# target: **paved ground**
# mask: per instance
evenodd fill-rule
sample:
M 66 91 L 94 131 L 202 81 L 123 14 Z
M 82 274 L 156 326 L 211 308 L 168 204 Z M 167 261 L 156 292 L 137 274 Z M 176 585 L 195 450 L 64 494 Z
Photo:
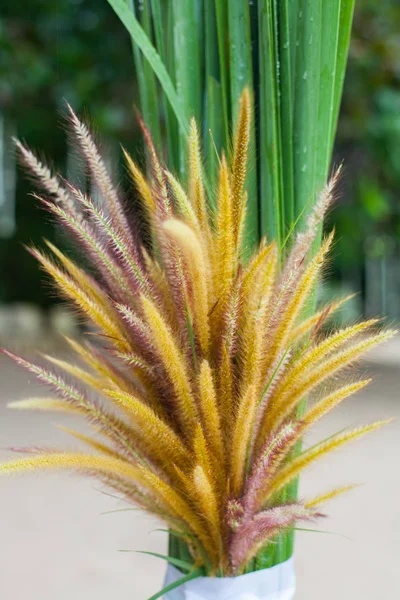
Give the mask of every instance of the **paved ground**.
M 145 600 L 160 587 L 165 566 L 156 559 L 138 554 L 119 553 L 120 548 L 164 552 L 166 544 L 164 534 L 154 531 L 158 523 L 137 511 L 105 513 L 125 505 L 97 490 L 95 483 L 70 475 L 53 475 L 34 474 L 27 476 L 0 479 L 0 600 Z M 298 534 L 296 553 L 298 580 L 297 600 L 373 600 L 400 597 L 400 489 L 399 470 L 400 446 L 400 419 L 376 433 L 339 452 L 309 472 L 302 482 L 302 494 L 307 495 L 342 483 L 361 482 L 363 486 L 328 506 L 329 517 L 320 526 L 332 534 L 302 532 Z M 376 382 L 356 398 L 347 402 L 311 434 L 307 443 L 347 426 L 400 414 L 400 345 L 394 345 L 372 359 L 368 371 L 376 373 Z M 61 419 L 51 415 L 25 414 L 6 410 L 5 405 L 10 399 L 38 395 L 39 386 L 30 382 L 31 378 L 5 359 L 0 358 L 0 448 L 31 444 L 72 447 L 65 434 L 52 426 Z M 378 364 L 385 354 L 385 365 Z M 1 451 L 1 460 L 9 454 Z

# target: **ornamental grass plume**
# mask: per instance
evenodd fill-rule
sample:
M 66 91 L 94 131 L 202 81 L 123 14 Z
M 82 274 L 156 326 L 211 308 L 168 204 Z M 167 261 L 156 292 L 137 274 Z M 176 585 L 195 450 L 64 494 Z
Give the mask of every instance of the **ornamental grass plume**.
M 315 460 L 381 426 L 383 421 L 338 434 L 296 454 L 292 451 L 310 427 L 346 398 L 364 387 L 370 381 L 337 378 L 366 351 L 394 334 L 390 331 L 377 331 L 375 318 L 322 336 L 322 324 L 342 302 L 334 303 L 305 318 L 334 237 L 328 234 L 316 254 L 311 251 L 327 208 L 331 204 L 340 169 L 330 179 L 315 205 L 303 231 L 295 236 L 286 257 L 273 241 L 263 240 L 250 259 L 244 260 L 244 229 L 247 197 L 245 187 L 252 103 L 247 88 L 241 97 L 238 124 L 230 161 L 222 154 L 214 200 L 208 195 L 196 122 L 191 123 L 189 143 L 189 180 L 187 190 L 161 163 L 145 125 L 141 122 L 151 168 L 148 179 L 125 151 L 128 168 L 143 205 L 148 233 L 144 244 L 107 171 L 89 131 L 69 107 L 71 129 L 102 199 L 100 204 L 56 176 L 21 143 L 16 142 L 21 157 L 45 192 L 37 198 L 82 247 L 92 267 L 86 271 L 49 242 L 47 251 L 30 248 L 63 297 L 74 304 L 91 325 L 91 342 L 68 341 L 79 359 L 77 364 L 46 355 L 43 366 L 3 351 L 49 386 L 55 396 L 12 402 L 11 408 L 49 410 L 80 414 L 89 421 L 93 436 L 66 430 L 87 446 L 87 451 L 32 451 L 32 456 L 0 466 L 1 473 L 48 469 L 72 469 L 97 478 L 113 490 L 161 519 L 187 543 L 193 562 L 208 575 L 239 575 L 251 559 L 279 533 L 299 521 L 320 517 L 320 504 L 350 488 L 344 487 L 322 494 L 319 498 L 286 502 L 280 492 Z M 312 396 L 307 409 L 298 411 L 305 398 Z

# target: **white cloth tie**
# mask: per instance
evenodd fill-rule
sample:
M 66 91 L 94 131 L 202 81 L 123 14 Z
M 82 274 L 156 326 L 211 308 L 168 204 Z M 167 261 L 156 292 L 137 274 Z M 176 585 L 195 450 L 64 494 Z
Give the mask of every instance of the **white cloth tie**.
M 281 600 L 293 600 L 295 592 L 296 583 L 293 558 L 271 568 L 262 570 L 232 578 L 217 578 L 201 577 L 189 581 L 164 595 L 164 600 Z M 164 587 L 183 577 L 182 573 L 170 564 L 166 574 Z

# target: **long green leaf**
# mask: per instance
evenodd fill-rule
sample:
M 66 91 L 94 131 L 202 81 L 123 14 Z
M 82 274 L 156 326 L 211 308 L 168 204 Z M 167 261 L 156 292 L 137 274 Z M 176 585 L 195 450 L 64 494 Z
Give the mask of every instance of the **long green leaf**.
M 317 187 L 322 188 L 326 179 L 329 166 L 331 159 L 331 134 L 333 125 L 334 115 L 335 86 L 337 74 L 337 62 L 339 42 L 341 4 L 340 0 L 336 0 L 336 2 L 327 3 L 323 3 L 322 8 L 322 15 L 321 38 L 324 41 L 321 44 L 321 61 L 320 90 L 318 120 L 317 146 L 319 151 L 317 155 Z
M 174 33 L 174 44 L 175 58 L 179 57 L 175 62 L 175 75 L 177 92 L 180 98 L 181 106 L 187 122 L 194 116 L 198 123 L 201 122 L 202 112 L 201 69 L 200 40 L 200 25 L 196 12 L 196 2 L 184 0 L 174 0 L 173 5 Z M 181 134 L 180 171 L 181 177 L 185 176 L 187 164 L 186 131 L 182 129 Z
M 235 127 L 238 113 L 238 101 L 243 90 L 247 84 L 253 90 L 253 78 L 251 48 L 251 39 L 250 20 L 249 3 L 245 0 L 238 0 L 234 2 L 228 2 L 229 49 L 230 71 L 230 84 L 232 103 L 233 126 Z
M 134 552 L 151 556 L 164 560 L 170 564 L 177 567 L 181 570 L 187 571 L 189 572 L 193 567 L 193 563 L 178 559 L 168 555 L 164 555 L 147 551 L 132 551 Z M 128 550 L 124 550 L 121 552 L 133 552 Z
M 222 110 L 224 129 L 224 140 L 223 147 L 227 149 L 229 145 L 231 114 L 230 94 L 227 45 L 228 33 L 227 29 L 228 13 L 227 0 L 215 0 L 215 14 L 217 29 L 219 56 L 219 61 L 221 88 L 223 106 Z
M 219 50 L 216 18 L 214 0 L 204 0 L 204 12 L 205 24 L 204 33 L 205 55 L 205 117 L 203 127 L 203 132 L 205 141 L 204 146 L 206 157 L 206 163 L 209 181 L 212 185 L 216 182 L 218 166 L 218 156 L 225 144 L 224 133 L 224 119 L 221 119 L 221 112 L 224 111 L 224 103 L 220 78 Z
M 291 70 L 292 77 L 291 86 L 293 97 L 292 99 L 294 104 L 294 89 L 296 61 L 297 37 L 298 6 L 299 0 L 287 0 L 288 10 L 289 32 L 289 38 L 290 36 L 289 44 L 290 48 Z
M 170 104 L 167 100 L 163 92 L 162 106 L 165 117 L 166 131 L 166 139 L 168 154 L 168 161 L 170 169 L 175 171 L 178 167 L 179 143 L 177 123 Z M 165 66 L 168 70 L 168 57 L 166 43 L 164 34 L 165 26 L 164 19 L 168 16 L 163 14 L 162 8 L 160 0 L 151 0 L 151 7 L 152 11 L 155 37 L 158 52 Z
M 143 63 L 143 58 L 139 49 L 132 37 L 132 47 L 139 91 L 141 111 L 142 111 L 145 122 L 147 123 L 149 127 L 153 127 L 147 108 L 147 104 L 146 83 L 144 74 Z M 135 5 L 134 0 L 128 0 L 128 5 L 133 14 L 135 13 Z
M 269 239 L 276 239 L 280 246 L 282 234 L 282 203 L 280 141 L 279 118 L 278 114 L 279 108 L 277 101 L 279 92 L 278 88 L 277 65 L 278 67 L 275 35 L 274 16 L 272 0 L 260 0 L 258 17 L 259 55 L 259 163 L 260 181 L 260 215 L 261 235 L 267 235 Z
M 275 0 L 275 21 L 279 26 L 275 33 L 279 44 L 279 54 L 278 58 L 280 67 L 277 75 L 279 90 L 281 136 L 281 163 L 283 198 L 282 234 L 286 235 L 295 219 L 293 172 L 293 99 L 292 48 L 292 38 L 291 23 L 294 19 L 290 13 L 290 0 L 281 0 L 277 4 Z
M 232 120 L 233 128 L 235 130 L 239 106 L 239 99 L 245 86 L 249 87 L 254 98 L 251 41 L 250 12 L 249 2 L 245 0 L 237 0 L 233 2 L 228 2 L 229 52 L 230 70 L 230 89 L 232 101 Z M 253 122 L 250 140 L 249 165 L 249 173 L 247 179 L 247 189 L 249 197 L 246 230 L 246 241 L 248 247 L 252 247 L 258 241 L 259 229 L 258 223 L 259 219 L 257 193 L 255 139 L 255 128 Z
M 320 92 L 321 23 L 322 19 L 322 0 L 299 0 L 298 5 L 297 51 L 296 56 L 295 89 L 295 97 L 293 129 L 294 157 L 294 180 L 297 215 L 310 200 L 314 202 L 316 194 L 316 158 L 319 150 L 316 145 L 317 138 L 318 118 L 317 120 Z
M 206 143 L 205 144 L 207 159 L 207 172 L 209 175 L 209 181 L 212 190 L 216 184 L 220 152 L 224 145 L 223 141 L 224 139 L 223 122 L 218 111 L 212 108 L 222 106 L 223 102 L 221 85 L 214 77 L 210 76 L 207 83 L 207 130 L 205 134 Z M 214 194 L 211 198 L 215 199 Z
M 181 102 L 165 66 L 156 50 L 143 29 L 127 5 L 124 0 L 107 0 L 110 4 L 151 66 L 159 81 L 172 107 L 177 118 L 182 131 L 188 134 L 189 130 L 189 125 L 187 117 L 181 106 Z
M 196 578 L 200 577 L 204 574 L 202 569 L 198 569 L 185 576 L 173 583 L 165 587 L 160 591 L 154 595 L 147 600 L 156 600 L 161 597 L 165 594 L 179 587 L 185 583 Z
M 148 61 L 144 60 L 139 49 L 133 40 L 134 55 L 136 59 L 136 66 L 138 78 L 141 108 L 144 119 L 151 132 L 154 143 L 159 152 L 161 151 L 161 134 L 158 93 L 154 71 Z M 142 5 L 140 13 L 142 27 L 151 40 L 151 18 L 148 1 Z M 134 0 L 129 0 L 129 4 L 133 15 L 135 14 Z

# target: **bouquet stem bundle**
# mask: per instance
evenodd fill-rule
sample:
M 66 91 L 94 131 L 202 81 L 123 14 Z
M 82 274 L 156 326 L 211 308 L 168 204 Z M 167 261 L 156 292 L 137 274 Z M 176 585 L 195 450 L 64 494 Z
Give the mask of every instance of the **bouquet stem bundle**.
M 166 151 L 167 166 L 185 182 L 188 174 L 186 155 L 190 120 L 193 116 L 199 125 L 210 184 L 217 180 L 218 156 L 223 148 L 229 149 L 231 131 L 236 128 L 238 118 L 237 101 L 244 87 L 248 87 L 256 108 L 249 147 L 250 169 L 247 179 L 248 196 L 247 241 L 254 245 L 265 235 L 281 244 L 299 217 L 304 222 L 325 182 L 329 170 L 345 72 L 355 0 L 253 0 L 192 0 L 143 0 L 108 0 L 132 38 L 141 110 L 159 152 Z
M 345 72 L 355 0 L 192 0 L 143 0 L 108 0 L 132 37 L 135 64 L 142 114 L 151 131 L 158 151 L 165 154 L 169 168 L 186 182 L 188 175 L 187 146 L 190 118 L 194 116 L 199 125 L 207 172 L 208 190 L 216 181 L 221 150 L 230 148 L 230 137 L 238 122 L 238 99 L 245 85 L 249 89 L 255 108 L 255 117 L 250 131 L 247 215 L 245 227 L 246 249 L 254 249 L 264 236 L 277 241 L 278 255 L 282 253 L 289 236 L 299 226 L 304 225 L 328 177 Z M 294 533 L 290 533 L 278 541 L 272 555 L 270 550 L 261 558 L 258 567 L 274 565 L 292 556 Z M 295 481 L 284 493 L 296 499 L 297 485 Z M 171 540 L 171 551 L 182 545 L 180 541 Z M 320 237 L 317 233 L 313 250 L 318 248 Z
M 49 386 L 53 395 L 11 403 L 14 408 L 44 410 L 78 414 L 91 423 L 92 435 L 69 430 L 72 436 L 86 446 L 89 452 L 27 449 L 31 456 L 0 466 L 1 473 L 43 469 L 72 469 L 97 478 L 124 497 L 165 521 L 172 537 L 184 542 L 167 557 L 187 575 L 232 576 L 269 566 L 274 560 L 277 536 L 284 540 L 297 521 L 319 518 L 321 504 L 350 488 L 345 485 L 304 501 L 287 496 L 286 491 L 306 467 L 333 450 L 381 426 L 381 422 L 337 434 L 299 453 L 292 452 L 309 428 L 343 400 L 365 386 L 369 380 L 336 379 L 368 349 L 392 336 L 393 331 L 376 331 L 377 319 L 360 323 L 322 336 L 321 327 L 341 300 L 305 317 L 334 238 L 328 234 L 317 253 L 310 252 L 326 211 L 332 201 L 339 171 L 329 180 L 283 261 L 276 242 L 263 240 L 249 258 L 246 251 L 245 228 L 248 195 L 245 186 L 252 127 L 250 91 L 246 88 L 241 97 L 230 162 L 222 152 L 215 194 L 210 199 L 206 189 L 197 122 L 190 122 L 187 187 L 163 166 L 146 125 L 140 121 L 148 151 L 151 175 L 147 179 L 127 153 L 126 161 L 146 215 L 148 235 L 141 239 L 136 216 L 127 211 L 86 125 L 70 109 L 70 126 L 102 200 L 101 205 L 52 173 L 28 148 L 16 142 L 22 159 L 44 189 L 39 201 L 79 243 L 92 264 L 86 271 L 50 243 L 48 253 L 30 248 L 60 292 L 91 322 L 97 343 L 67 340 L 86 367 L 48 355 L 40 365 L 3 351 Z M 312 394 L 313 403 L 300 415 L 298 408 Z

